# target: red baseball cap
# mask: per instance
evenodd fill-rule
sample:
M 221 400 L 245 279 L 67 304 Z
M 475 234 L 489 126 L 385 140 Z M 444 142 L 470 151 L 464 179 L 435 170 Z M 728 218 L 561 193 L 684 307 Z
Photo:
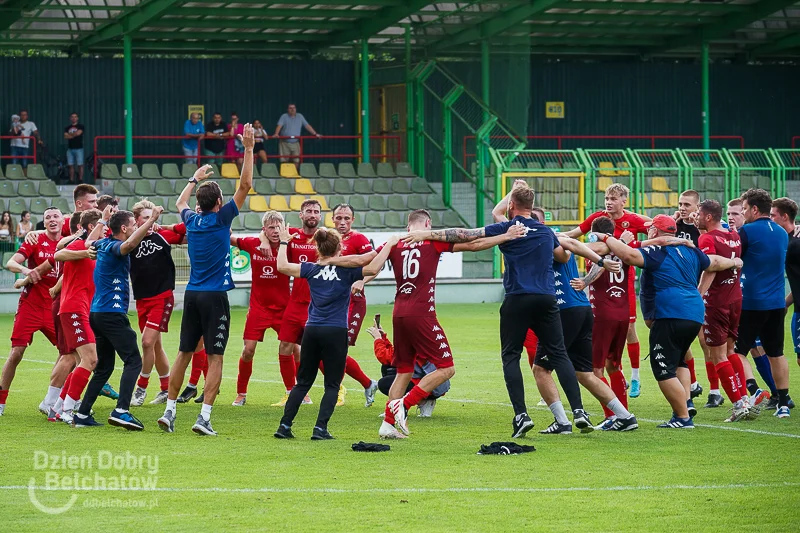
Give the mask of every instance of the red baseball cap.
M 674 219 L 668 215 L 660 214 L 655 216 L 652 221 L 648 221 L 643 225 L 646 227 L 654 226 L 661 231 L 669 233 L 675 233 L 677 229 L 676 223 Z

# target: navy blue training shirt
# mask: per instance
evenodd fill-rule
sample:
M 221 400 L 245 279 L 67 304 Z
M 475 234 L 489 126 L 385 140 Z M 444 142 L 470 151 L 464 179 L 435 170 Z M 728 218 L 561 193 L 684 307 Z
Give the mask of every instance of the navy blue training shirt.
M 235 286 L 231 277 L 230 260 L 230 230 L 232 221 L 240 213 L 237 206 L 232 199 L 220 208 L 219 212 L 203 212 L 199 214 L 187 208 L 180 213 L 186 228 L 190 266 L 190 278 L 186 290 L 216 292 L 232 290 Z
M 780 226 L 765 217 L 746 224 L 739 231 L 742 244 L 742 259 L 744 263 L 741 276 L 743 293 L 742 310 L 766 310 L 783 309 L 785 305 L 785 292 L 784 269 L 789 240 L 787 232 Z
M 696 248 L 689 248 L 685 246 L 647 246 L 639 250 L 645 261 L 644 268 L 649 274 L 648 282 L 655 293 L 655 319 L 682 319 L 703 323 L 705 314 L 703 300 L 697 288 L 697 281 L 700 275 L 710 264 L 708 256 Z
M 321 266 L 314 263 L 305 262 L 300 264 L 301 270 L 301 277 L 307 279 L 310 288 L 311 298 L 306 326 L 326 326 L 347 328 L 348 311 L 352 284 L 357 281 L 363 279 L 362 267 L 348 268 L 329 265 Z
M 564 309 L 581 306 L 591 307 L 586 294 L 582 291 L 578 291 L 572 288 L 569 282 L 573 279 L 579 278 L 577 263 L 573 254 L 571 254 L 567 263 L 562 263 L 558 261 L 553 262 L 555 285 L 555 294 L 557 298 L 557 302 L 560 309 Z
M 555 286 L 553 266 L 553 250 L 561 245 L 552 230 L 537 220 L 517 216 L 513 220 L 485 226 L 485 236 L 490 237 L 505 234 L 510 226 L 516 224 L 522 225 L 528 228 L 526 236 L 500 244 L 499 248 L 503 254 L 506 267 L 503 282 L 506 294 L 536 294 L 555 295 Z
M 129 307 L 130 291 L 129 281 L 130 257 L 121 253 L 121 246 L 123 241 L 110 237 L 96 241 L 93 245 L 97 250 L 97 257 L 93 277 L 95 290 L 91 305 L 90 312 L 108 312 L 127 313 Z

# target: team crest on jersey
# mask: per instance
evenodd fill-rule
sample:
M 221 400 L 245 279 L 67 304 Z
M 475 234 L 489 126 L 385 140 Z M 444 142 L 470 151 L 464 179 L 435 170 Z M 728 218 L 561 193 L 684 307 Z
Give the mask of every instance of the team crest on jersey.
M 623 221 L 621 225 L 621 226 L 625 229 L 629 228 L 630 224 L 628 221 Z
M 137 250 L 136 258 L 145 257 L 157 252 L 163 250 L 163 246 L 158 245 L 157 243 L 152 240 L 142 240 Z

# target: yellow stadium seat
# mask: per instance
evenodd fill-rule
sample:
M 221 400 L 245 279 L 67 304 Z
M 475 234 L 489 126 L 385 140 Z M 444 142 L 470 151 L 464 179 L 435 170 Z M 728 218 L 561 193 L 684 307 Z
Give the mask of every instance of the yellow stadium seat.
M 663 177 L 652 177 L 652 187 L 653 191 L 662 192 L 670 192 L 671 190 L 669 187 L 668 181 Z
M 240 175 L 238 168 L 235 163 L 223 163 L 221 170 L 221 177 L 226 178 L 239 179 Z
M 248 192 L 249 195 L 255 195 L 256 193 L 256 191 L 251 187 L 249 191 Z M 240 180 L 238 178 L 235 184 L 236 190 L 238 190 Z
M 297 194 L 308 195 L 315 194 L 315 192 L 312 184 L 309 179 L 304 178 L 300 178 L 295 181 L 295 191 Z
M 321 211 L 329 211 L 330 209 L 327 204 L 326 199 L 324 196 L 318 195 L 313 195 L 309 198 L 318 201 L 320 204 Z
M 280 173 L 282 177 L 289 178 L 300 178 L 295 165 L 291 163 L 282 163 L 280 169 Z
M 334 228 L 335 226 L 333 219 L 333 217 L 332 212 L 327 212 L 325 215 L 324 225 L 329 228 Z
M 669 195 L 669 199 L 670 207 L 676 207 L 678 206 L 679 196 L 677 192 L 671 192 Z
M 658 208 L 663 208 L 670 207 L 670 205 L 666 194 L 659 192 L 655 192 L 651 194 L 652 206 Z
M 301 211 L 301 204 L 307 199 L 303 196 L 298 195 L 294 195 L 290 197 L 289 207 L 291 211 Z
M 626 170 L 618 170 L 617 173 L 618 176 L 629 176 L 630 172 Z M 621 168 L 629 168 L 629 166 L 627 162 L 620 162 L 618 166 Z
M 249 206 L 252 211 L 259 212 L 266 212 L 269 208 L 267 201 L 263 196 L 253 196 L 250 200 Z
M 269 206 L 270 210 L 285 212 L 291 211 L 288 205 L 284 196 L 278 196 L 271 196 Z
M 653 207 L 653 203 L 651 201 L 651 194 L 645 192 L 644 196 L 643 205 L 644 203 L 643 207 L 647 209 Z
M 613 180 L 611 178 L 607 177 L 600 177 L 598 180 L 597 189 L 601 192 L 605 192 L 606 189 L 613 184 Z
M 613 163 L 609 162 L 599 162 L 599 174 L 602 176 L 616 176 L 617 172 L 614 169 Z

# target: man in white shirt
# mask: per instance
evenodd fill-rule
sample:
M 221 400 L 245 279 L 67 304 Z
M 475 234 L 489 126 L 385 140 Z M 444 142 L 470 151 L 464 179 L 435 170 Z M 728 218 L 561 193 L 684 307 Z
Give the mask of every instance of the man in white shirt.
M 12 116 L 12 126 L 10 130 L 11 135 L 19 136 L 20 138 L 11 140 L 10 145 L 13 164 L 20 164 L 26 169 L 28 162 L 30 137 L 34 137 L 40 146 L 43 144 L 38 132 L 38 129 L 34 123 L 28 120 L 28 111 L 22 110 L 17 118 L 17 115 Z

